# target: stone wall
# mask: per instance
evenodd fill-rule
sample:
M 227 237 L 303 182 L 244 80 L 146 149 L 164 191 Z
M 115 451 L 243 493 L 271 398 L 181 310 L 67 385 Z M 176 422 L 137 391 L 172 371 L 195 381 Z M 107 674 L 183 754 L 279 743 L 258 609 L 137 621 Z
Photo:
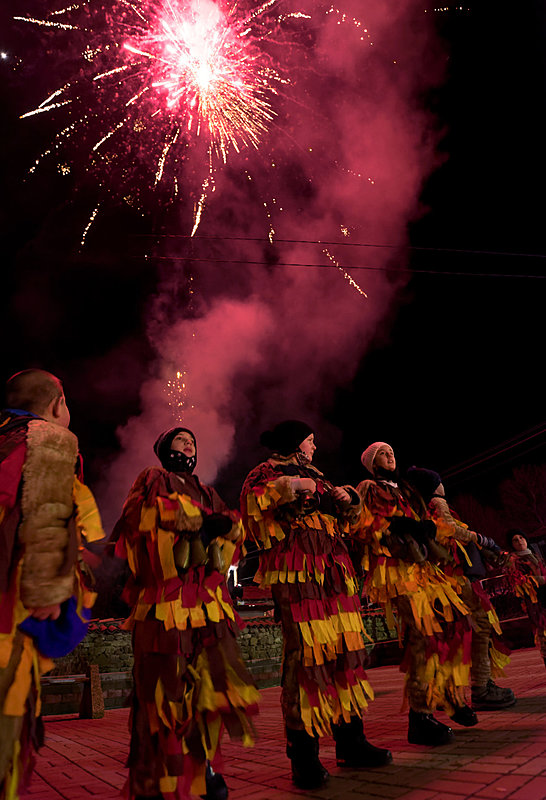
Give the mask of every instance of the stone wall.
M 54 676 L 76 675 L 86 673 L 89 664 L 97 664 L 101 673 L 132 671 L 133 659 L 130 633 L 121 629 L 122 620 L 91 621 L 88 633 L 82 643 L 69 655 L 57 660 L 55 668 L 49 675 Z
M 72 675 L 85 673 L 89 664 L 97 664 L 101 673 L 131 671 L 133 664 L 131 641 L 131 634 L 121 628 L 122 620 L 104 620 L 91 622 L 87 636 L 83 642 L 69 655 L 56 661 L 56 666 L 50 675 L 57 676 Z M 239 642 L 243 659 L 252 671 L 253 662 L 274 661 L 280 664 L 282 656 L 282 635 L 280 625 L 270 617 L 264 617 L 246 620 L 246 627 L 239 633 Z M 378 642 L 396 639 L 396 632 L 388 629 L 384 616 L 378 614 L 364 616 L 364 625 L 372 641 L 366 641 L 367 650 L 371 651 Z
M 44 715 L 77 713 L 83 690 L 82 678 L 91 664 L 97 664 L 100 670 L 105 708 L 121 707 L 126 704 L 131 688 L 131 673 L 133 662 L 131 643 L 131 634 L 121 629 L 122 620 L 104 620 L 91 622 L 86 639 L 69 655 L 56 661 L 55 669 L 43 680 Z M 246 620 L 246 627 L 240 632 L 239 639 L 242 657 L 260 688 L 279 684 L 283 646 L 281 628 L 270 616 Z M 384 617 L 378 614 L 364 616 L 364 624 L 372 640 L 365 644 L 372 657 L 372 664 L 377 660 L 377 651 L 382 652 L 381 659 L 384 664 L 387 650 L 379 646 L 381 642 L 392 642 L 396 633 L 388 630 Z

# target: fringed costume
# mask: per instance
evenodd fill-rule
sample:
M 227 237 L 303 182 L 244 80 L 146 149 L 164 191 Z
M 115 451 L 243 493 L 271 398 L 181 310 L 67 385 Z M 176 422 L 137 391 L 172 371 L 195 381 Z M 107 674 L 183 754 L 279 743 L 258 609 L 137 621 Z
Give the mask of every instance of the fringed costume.
M 329 776 L 319 759 L 319 738 L 332 733 L 336 743 L 337 765 L 355 769 L 383 766 L 393 760 L 389 750 L 371 745 L 364 733 L 361 714 L 373 694 L 365 673 L 366 653 L 356 574 L 343 537 L 358 522 L 361 506 L 357 493 L 351 486 L 335 487 L 311 463 L 316 448 L 312 429 L 305 422 L 287 419 L 261 435 L 260 442 L 274 454 L 248 474 L 241 497 L 243 519 L 250 534 L 262 550 L 259 570 L 255 579 L 264 587 L 270 587 L 282 628 L 284 642 L 281 703 L 287 738 L 287 754 L 292 764 L 292 780 L 301 789 L 319 789 Z
M 282 708 L 286 726 L 290 729 L 304 729 L 311 735 L 330 735 L 332 724 L 361 714 L 373 694 L 365 673 L 366 652 L 356 576 L 346 547 L 341 535 L 358 516 L 359 508 L 358 498 L 352 498 L 355 504 L 341 510 L 329 495 L 329 485 L 322 474 L 299 455 L 275 456 L 253 470 L 246 479 L 242 494 L 242 512 L 245 525 L 251 536 L 263 549 L 256 579 L 263 588 L 270 587 L 283 626 L 284 646 L 282 685 Z M 304 498 L 292 490 L 291 477 L 311 477 L 317 484 L 317 496 Z
M 464 689 L 469 683 L 471 632 L 469 612 L 462 599 L 457 579 L 442 570 L 439 563 L 447 555 L 446 548 L 436 540 L 436 530 L 426 511 L 423 502 L 407 483 L 384 480 L 364 480 L 357 488 L 364 504 L 363 523 L 359 534 L 366 546 L 362 564 L 366 576 L 365 591 L 372 603 L 380 604 L 385 610 L 388 625 L 398 622 L 405 649 L 401 669 L 406 672 L 405 696 L 412 711 L 428 715 L 439 707 L 452 714 L 465 704 Z M 413 526 L 400 521 L 428 522 L 426 527 Z
M 481 583 L 486 574 L 485 560 L 496 569 L 503 563 L 503 556 L 496 542 L 479 533 L 471 531 L 449 507 L 440 475 L 432 470 L 413 467 L 407 473 L 408 480 L 419 491 L 436 525 L 436 540 L 450 550 L 451 559 L 442 563 L 442 568 L 446 575 L 457 582 L 463 601 L 471 613 L 472 629 L 471 658 L 472 710 L 467 706 L 458 710 L 452 719 L 462 725 L 478 724 L 474 710 L 491 710 L 505 708 L 514 704 L 515 698 L 511 689 L 496 686 L 492 676 L 504 676 L 504 669 L 509 662 L 509 650 L 500 638 L 500 624 L 496 613 Z
M 41 718 L 40 676 L 54 667 L 53 661 L 38 651 L 34 640 L 17 627 L 29 618 L 32 610 L 57 605 L 75 596 L 78 615 L 92 606 L 95 596 L 87 586 L 77 562 L 78 550 L 84 540 L 92 541 L 104 536 L 95 502 L 90 492 L 75 475 L 78 457 L 77 438 L 65 428 L 24 412 L 10 411 L 0 413 L 0 799 L 14 800 L 28 781 L 34 762 L 34 753 L 43 743 L 43 724 Z
M 437 536 L 440 541 L 451 544 L 454 561 L 452 565 L 445 568 L 446 573 L 451 574 L 460 583 L 462 599 L 471 612 L 472 623 L 471 678 L 472 686 L 485 686 L 492 677 L 505 677 L 505 669 L 510 662 L 509 649 L 500 637 L 502 633 L 498 616 L 477 575 L 471 581 L 468 576 L 478 564 L 483 564 L 483 559 L 499 560 L 490 548 L 482 546 L 477 542 L 485 542 L 484 537 L 473 532 L 450 509 L 445 498 L 441 496 L 433 496 L 428 506 L 437 527 Z
M 253 744 L 251 717 L 257 710 L 259 694 L 241 658 L 236 639 L 240 623 L 227 589 L 225 575 L 244 537 L 239 515 L 229 511 L 216 492 L 189 473 L 179 474 L 154 466 L 143 471 L 132 486 L 114 535 L 117 540 L 116 555 L 127 559 L 132 574 L 123 596 L 133 610 L 125 626 L 133 632 L 134 664 L 134 688 L 132 705 L 129 792 L 131 797 L 160 795 L 172 800 L 204 795 L 208 790 L 207 761 L 217 766 L 221 733 L 225 726 L 231 737 L 241 739 L 245 747 Z

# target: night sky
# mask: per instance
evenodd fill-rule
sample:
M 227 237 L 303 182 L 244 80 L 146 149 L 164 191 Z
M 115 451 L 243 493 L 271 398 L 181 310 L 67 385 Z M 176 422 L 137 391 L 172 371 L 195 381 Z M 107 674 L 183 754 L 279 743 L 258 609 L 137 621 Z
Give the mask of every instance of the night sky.
M 434 117 L 436 165 L 421 190 L 419 214 L 409 223 L 410 250 L 393 249 L 387 280 L 395 281 L 399 268 L 415 270 L 407 282 L 397 282 L 392 301 L 375 328 L 364 355 L 356 348 L 355 378 L 332 376 L 331 389 L 311 410 L 325 425 L 317 425 L 317 464 L 337 481 L 361 480 L 360 451 L 375 439 L 391 442 L 403 465 L 416 464 L 444 472 L 544 422 L 543 354 L 545 228 L 544 224 L 546 56 L 546 10 L 540 1 L 509 4 L 468 0 L 463 9 L 436 12 L 424 3 L 411 23 L 432 38 L 444 74 L 435 87 L 427 86 L 419 100 Z M 0 47 L 8 56 L 0 62 L 3 120 L 0 128 L 3 188 L 1 220 L 2 274 L 1 311 L 2 341 L 1 379 L 26 366 L 40 366 L 62 377 L 92 487 L 98 484 L 119 450 L 116 428 L 139 413 L 141 381 L 154 370 L 155 354 L 147 334 L 147 313 L 170 280 L 168 269 L 160 259 L 146 258 L 155 233 L 179 231 L 182 211 L 147 207 L 144 215 L 126 205 L 108 204 L 80 252 L 81 227 L 94 203 L 94 186 L 77 167 L 66 178 L 50 166 L 24 181 L 24 171 L 51 138 L 54 124 L 24 125 L 17 117 L 42 100 L 50 85 L 44 72 L 35 73 L 40 36 L 11 22 L 15 4 L 0 11 Z M 493 502 L 495 485 L 517 464 L 544 461 L 544 435 L 453 477 L 451 491 L 472 492 Z M 238 418 L 236 439 L 229 462 L 222 467 L 216 485 L 235 504 L 241 481 L 262 453 L 258 450 L 251 391 L 246 414 Z M 191 307 L 183 264 L 171 288 L 181 307 Z M 206 291 L 213 278 L 195 268 L 195 292 Z M 292 412 L 288 384 L 283 416 L 301 415 L 301 407 Z M 264 244 L 262 253 L 274 263 L 279 254 Z M 365 270 L 350 273 L 363 285 L 369 279 Z M 367 251 L 363 263 L 374 263 Z M 360 234 L 360 241 L 377 241 Z

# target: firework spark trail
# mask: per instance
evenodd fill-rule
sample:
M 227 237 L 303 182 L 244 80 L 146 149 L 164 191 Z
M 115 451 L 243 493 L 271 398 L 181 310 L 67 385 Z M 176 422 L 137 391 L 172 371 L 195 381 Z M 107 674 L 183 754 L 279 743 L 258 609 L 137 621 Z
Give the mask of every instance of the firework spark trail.
M 90 229 L 95 221 L 100 208 L 100 203 L 93 210 L 90 216 L 87 224 L 83 232 L 82 237 L 80 241 L 80 248 L 83 248 L 85 244 L 86 238 Z
M 210 184 L 214 182 L 212 175 L 204 180 L 202 187 L 201 195 L 198 202 L 194 205 L 194 216 L 193 225 L 190 236 L 193 237 L 197 231 L 200 223 L 207 196 L 208 189 Z
M 15 16 L 14 20 L 26 22 L 39 26 L 44 27 L 49 27 L 56 28 L 60 30 L 81 30 L 78 26 L 61 23 L 54 21 L 48 20 L 44 20 L 28 17 Z
M 336 266 L 342 274 L 343 276 L 356 291 L 361 295 L 367 299 L 369 297 L 366 293 L 351 276 L 339 263 L 330 252 L 326 247 L 321 251 L 328 257 L 332 264 Z

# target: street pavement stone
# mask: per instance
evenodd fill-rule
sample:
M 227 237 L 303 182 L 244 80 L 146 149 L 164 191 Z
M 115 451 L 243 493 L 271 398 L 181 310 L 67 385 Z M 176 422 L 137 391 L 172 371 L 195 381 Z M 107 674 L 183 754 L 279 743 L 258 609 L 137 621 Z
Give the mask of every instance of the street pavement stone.
M 222 771 L 230 788 L 230 800 L 388 800 L 546 800 L 546 670 L 537 650 L 527 649 L 515 652 L 505 678 L 498 684 L 511 687 L 518 698 L 517 705 L 503 711 L 479 712 L 479 725 L 473 728 L 454 728 L 457 736 L 452 744 L 435 749 L 407 744 L 407 715 L 402 710 L 403 677 L 396 666 L 378 667 L 368 671 L 376 697 L 364 719 L 366 733 L 372 743 L 392 749 L 394 764 L 375 770 L 343 770 L 336 766 L 334 741 L 328 737 L 321 742 L 321 760 L 332 775 L 327 785 L 318 791 L 304 792 L 292 785 L 280 713 L 280 689 L 263 689 L 260 714 L 256 722 L 257 740 L 254 748 L 244 748 L 224 737 Z M 32 783 L 22 795 L 23 800 L 119 800 L 127 775 L 125 764 L 128 752 L 128 709 L 107 711 L 102 720 L 81 720 L 74 717 L 46 717 L 46 745 L 39 753 Z M 438 719 L 449 722 L 445 715 L 438 713 Z

